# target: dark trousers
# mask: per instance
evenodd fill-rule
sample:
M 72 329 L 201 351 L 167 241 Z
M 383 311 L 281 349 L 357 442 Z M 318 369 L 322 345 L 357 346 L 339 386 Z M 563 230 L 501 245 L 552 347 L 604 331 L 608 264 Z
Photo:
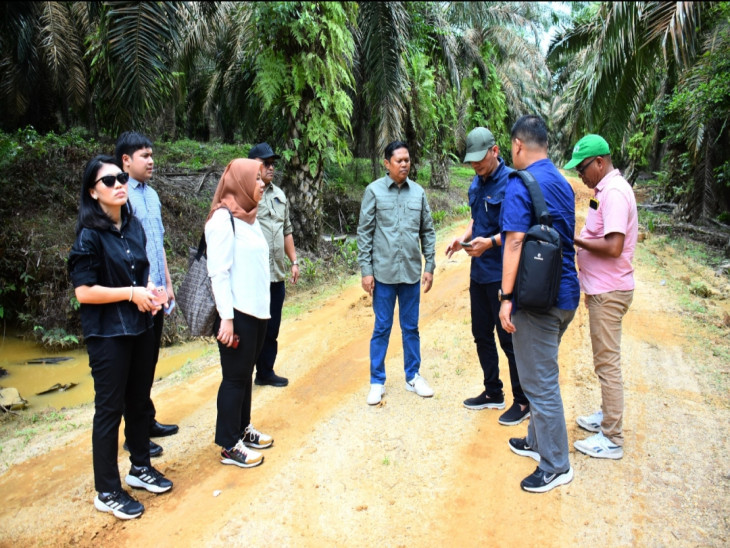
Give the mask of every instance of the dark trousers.
M 164 325 L 164 313 L 161 309 L 153 318 L 153 332 L 154 330 L 155 343 L 153 355 L 154 359 L 153 364 L 153 380 L 154 378 L 154 374 L 158 360 L 161 343 L 161 338 Z M 156 411 L 153 401 L 150 396 L 147 407 L 150 425 L 155 421 Z
M 137 336 L 90 337 L 86 342 L 95 393 L 95 411 L 92 436 L 93 460 L 95 487 L 98 492 L 109 492 L 122 490 L 117 461 L 119 428 L 123 413 L 125 420 L 125 435 L 130 452 L 130 461 L 137 466 L 149 466 L 149 421 L 147 409 L 154 372 L 153 354 L 154 344 L 154 332 L 150 329 Z
M 265 338 L 261 352 L 256 362 L 256 376 L 260 379 L 264 379 L 273 374 L 274 366 L 278 351 L 278 336 L 280 328 L 282 316 L 282 311 L 286 293 L 285 282 L 272 282 L 270 285 L 270 313 L 271 317 L 267 325 Z
M 222 372 L 222 378 L 217 397 L 217 413 L 215 443 L 224 448 L 231 448 L 240 440 L 242 432 L 251 422 L 251 401 L 254 365 L 263 345 L 268 320 L 256 318 L 234 309 L 234 331 L 241 338 L 237 349 L 218 343 Z M 219 331 L 220 319 L 214 327 L 214 332 Z
M 529 403 L 521 387 L 517 370 L 511 335 L 502 328 L 499 316 L 500 304 L 498 298 L 498 292 L 501 282 L 483 284 L 470 280 L 470 291 L 472 330 L 480 363 L 484 376 L 484 384 L 487 395 L 498 399 L 503 396 L 503 384 L 499 377 L 499 359 L 494 335 L 495 327 L 500 345 L 507 358 L 514 402 L 524 405 Z

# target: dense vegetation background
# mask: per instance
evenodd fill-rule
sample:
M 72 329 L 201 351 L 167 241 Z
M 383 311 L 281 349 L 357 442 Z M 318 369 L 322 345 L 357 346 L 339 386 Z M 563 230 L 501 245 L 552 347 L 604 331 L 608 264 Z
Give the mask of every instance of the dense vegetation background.
M 311 262 L 313 275 L 322 256 L 339 257 L 352 270 L 354 249 L 350 243 L 324 244 L 321 235 L 353 231 L 362 186 L 381 173 L 381 155 L 386 142 L 399 138 L 409 141 L 414 159 L 413 176 L 428 189 L 432 206 L 443 218 L 454 212 L 453 206 L 433 207 L 433 201 L 464 194 L 464 188 L 454 186 L 454 165 L 460 163 L 466 134 L 474 125 L 485 125 L 494 132 L 509 162 L 509 127 L 522 114 L 539 113 L 551 127 L 551 157 L 558 163 L 568 157 L 575 141 L 587 132 L 601 133 L 612 146 L 614 161 L 631 180 L 654 181 L 655 199 L 670 205 L 675 223 L 687 221 L 724 231 L 730 218 L 730 4 L 724 2 L 6 2 L 0 5 L 0 319 L 34 332 L 49 343 L 73 343 L 77 332 L 75 301 L 65 273 L 65 259 L 73 237 L 81 168 L 90 155 L 109 151 L 121 130 L 138 129 L 155 140 L 158 169 L 154 182 L 162 199 L 168 236 L 165 238 L 174 276 L 184 272 L 188 247 L 197 240 L 217 175 L 231 158 L 244 155 L 252 144 L 266 139 L 283 157 L 280 183 L 292 201 L 297 244 Z M 185 332 L 183 326 L 170 322 L 169 340 Z

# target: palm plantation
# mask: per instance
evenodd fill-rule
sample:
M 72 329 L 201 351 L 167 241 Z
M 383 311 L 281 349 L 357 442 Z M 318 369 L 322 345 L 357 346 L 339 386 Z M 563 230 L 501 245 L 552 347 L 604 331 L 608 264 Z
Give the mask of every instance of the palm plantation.
M 282 185 L 292 200 L 297 245 L 316 251 L 323 231 L 322 199 L 335 168 L 349 172 L 356 159 L 369 159 L 372 179 L 380 173 L 384 145 L 397 138 L 409 142 L 414 163 L 411 175 L 435 190 L 450 187 L 449 167 L 461 163 L 466 133 L 477 124 L 491 127 L 509 163 L 509 128 L 522 113 L 539 113 L 552 128 L 551 155 L 558 163 L 583 133 L 600 132 L 612 145 L 615 163 L 631 177 L 653 177 L 660 200 L 677 203 L 676 220 L 693 219 L 717 226 L 730 220 L 730 163 L 728 159 L 730 103 L 730 7 L 722 2 L 568 2 L 571 13 L 554 12 L 549 4 L 528 2 L 118 2 L 13 2 L 0 5 L 0 144 L 3 192 L 21 200 L 11 176 L 34 158 L 33 142 L 50 131 L 67 141 L 93 143 L 113 140 L 123 129 L 138 128 L 160 142 L 190 139 L 202 142 L 242 145 L 267 140 L 284 156 Z M 7 289 L 0 293 L 0 312 L 22 304 L 33 283 L 15 283 L 22 272 L 29 273 L 30 258 L 10 249 L 25 236 L 6 232 L 7 251 L 0 252 L 0 280 Z M 76 194 L 74 173 L 64 175 L 65 197 Z M 74 155 L 63 144 L 48 164 Z M 552 29 L 553 37 L 548 49 L 547 32 Z

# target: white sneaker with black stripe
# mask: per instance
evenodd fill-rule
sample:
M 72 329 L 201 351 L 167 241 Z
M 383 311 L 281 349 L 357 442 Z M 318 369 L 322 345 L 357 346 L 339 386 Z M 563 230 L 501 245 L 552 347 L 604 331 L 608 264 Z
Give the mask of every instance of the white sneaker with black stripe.
M 144 506 L 133 498 L 124 490 L 107 493 L 98 493 L 94 500 L 94 505 L 97 510 L 104 512 L 109 512 L 119 519 L 133 519 L 139 517 L 144 511 Z
M 583 440 L 578 440 L 574 442 L 575 449 L 591 457 L 617 460 L 623 458 L 623 448 L 613 443 L 601 431 Z

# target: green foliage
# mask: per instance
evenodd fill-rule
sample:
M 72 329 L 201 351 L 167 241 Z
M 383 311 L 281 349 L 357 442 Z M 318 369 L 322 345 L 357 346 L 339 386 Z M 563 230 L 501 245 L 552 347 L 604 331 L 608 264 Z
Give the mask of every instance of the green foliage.
M 466 115 L 465 128 L 472 128 L 480 126 L 488 128 L 493 133 L 503 155 L 509 152 L 510 148 L 509 131 L 507 127 L 507 108 L 506 99 L 499 82 L 494 65 L 489 61 L 495 54 L 492 44 L 485 43 L 482 49 L 482 57 L 488 61 L 488 74 L 482 75 L 478 67 L 473 67 L 468 77 L 463 80 L 463 93 L 468 97 L 466 101 Z
M 171 142 L 162 142 L 156 145 L 154 150 L 156 164 L 185 169 L 199 170 L 214 166 L 223 169 L 232 159 L 246 157 L 252 145 L 232 145 L 214 141 L 205 143 L 189 139 L 183 139 Z
M 438 211 L 432 211 L 432 217 L 435 229 L 436 228 L 437 228 L 442 224 L 446 217 L 446 212 L 441 210 L 436 210 Z
M 356 7 L 355 3 L 261 2 L 255 6 L 255 19 L 259 22 L 257 39 L 260 48 L 255 61 L 256 74 L 252 88 L 266 110 L 281 112 L 289 121 L 289 140 L 281 155 L 289 162 L 296 157 L 298 163 L 308 166 L 309 174 L 319 174 L 324 161 L 345 163 L 351 156 L 342 132 L 349 132 L 352 102 L 347 92 L 353 85 L 351 66 L 355 42 L 346 27 L 355 23 Z

